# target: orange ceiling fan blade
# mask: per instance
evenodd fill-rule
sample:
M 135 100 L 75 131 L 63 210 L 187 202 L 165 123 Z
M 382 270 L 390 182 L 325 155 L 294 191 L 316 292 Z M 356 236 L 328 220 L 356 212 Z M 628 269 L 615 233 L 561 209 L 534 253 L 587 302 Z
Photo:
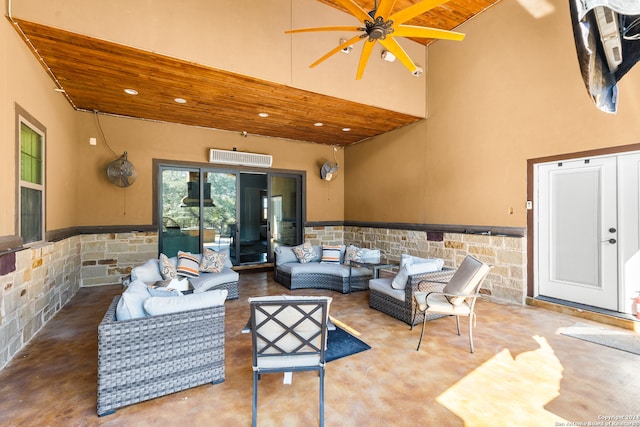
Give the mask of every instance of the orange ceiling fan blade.
M 361 54 L 357 72 L 356 76 L 356 80 L 360 80 L 364 72 L 366 65 L 371 54 L 376 41 L 366 41 L 363 47 L 362 53 Z
M 372 20 L 369 14 L 359 5 L 352 0 L 336 0 L 343 6 L 350 11 L 349 12 L 359 20 L 364 23 L 365 20 Z
M 464 40 L 465 34 L 446 30 L 425 27 L 406 25 L 398 25 L 395 29 L 393 36 L 424 38 L 442 39 L 459 41 Z
M 337 47 L 331 50 L 317 60 L 308 67 L 313 68 L 331 56 L 340 51 L 364 39 L 358 35 L 352 38 L 341 44 Z
M 392 38 L 385 38 L 387 39 L 378 41 L 389 51 L 412 73 L 416 73 L 419 69 L 411 59 L 406 52 L 400 45 L 397 41 Z
M 306 32 L 330 31 L 358 31 L 362 27 L 354 26 L 330 26 L 326 27 L 318 27 L 306 28 L 287 30 L 286 29 L 285 34 L 301 33 Z
M 377 9 L 375 15 L 376 17 L 381 16 L 385 20 L 387 20 L 396 2 L 396 0 L 381 0 L 380 4 Z
M 407 21 L 415 17 L 424 13 L 429 10 L 447 2 L 448 0 L 423 0 L 422 2 L 414 4 L 411 6 L 391 15 L 390 19 L 393 20 L 396 26 L 402 24 Z

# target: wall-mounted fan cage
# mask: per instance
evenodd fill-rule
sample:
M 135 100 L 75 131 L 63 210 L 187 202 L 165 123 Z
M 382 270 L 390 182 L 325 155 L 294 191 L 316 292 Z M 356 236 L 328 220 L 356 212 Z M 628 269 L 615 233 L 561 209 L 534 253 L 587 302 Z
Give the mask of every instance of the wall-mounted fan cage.
M 333 147 L 334 162 L 326 161 L 321 167 L 320 171 L 320 175 L 321 179 L 326 181 L 330 181 L 336 177 L 339 167 L 336 156 L 337 147 Z
M 127 151 L 122 156 L 110 163 L 107 167 L 106 171 L 109 181 L 113 184 L 119 187 L 127 187 L 131 185 L 135 182 L 137 175 L 135 167 L 127 159 Z

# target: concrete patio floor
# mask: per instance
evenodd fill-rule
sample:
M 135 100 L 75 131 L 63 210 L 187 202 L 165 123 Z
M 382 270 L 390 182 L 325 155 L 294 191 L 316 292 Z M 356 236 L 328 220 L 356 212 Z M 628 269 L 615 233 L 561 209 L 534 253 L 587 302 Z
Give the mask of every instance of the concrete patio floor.
M 474 332 L 475 354 L 469 353 L 466 322 L 462 321 L 462 336 L 457 336 L 453 317 L 429 321 L 420 353 L 415 351 L 420 331 L 368 307 L 368 290 L 346 295 L 330 291 L 314 290 L 291 291 L 273 281 L 272 272 L 240 274 L 240 299 L 226 302 L 226 380 L 223 384 L 202 386 L 120 409 L 114 414 L 99 418 L 96 414 L 97 327 L 113 296 L 122 291 L 120 286 L 82 288 L 75 296 L 0 373 L 0 426 L 173 426 L 181 424 L 192 426 L 250 426 L 252 384 L 250 335 L 240 334 L 249 314 L 247 298 L 251 296 L 288 294 L 332 296 L 331 316 L 355 331 L 373 349 L 328 363 L 326 371 L 325 424 L 329 426 L 554 426 L 576 424 L 607 425 L 607 417 L 636 417 L 621 425 L 640 425 L 639 391 L 640 377 L 640 356 L 561 335 L 559 329 L 588 320 L 529 306 L 502 305 L 482 300 L 477 303 L 478 323 Z M 259 426 L 310 426 L 318 424 L 318 378 L 315 373 L 294 373 L 292 385 L 283 385 L 281 375 L 264 375 L 259 386 Z M 158 370 L 164 364 L 181 362 L 177 360 L 158 360 Z

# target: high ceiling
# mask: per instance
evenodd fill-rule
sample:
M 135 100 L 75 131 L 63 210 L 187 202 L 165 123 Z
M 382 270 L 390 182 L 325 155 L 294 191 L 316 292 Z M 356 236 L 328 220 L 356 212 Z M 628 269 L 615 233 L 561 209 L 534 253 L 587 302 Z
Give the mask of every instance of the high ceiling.
M 75 109 L 152 120 L 333 145 L 349 145 L 419 121 L 419 117 L 307 91 L 133 48 L 22 20 L 15 19 L 19 32 L 41 61 L 44 67 Z M 408 24 L 451 30 L 500 0 L 451 0 L 412 20 Z M 122 96 L 122 81 L 147 96 Z M 397 0 L 395 10 L 403 9 L 418 1 L 414 0 Z M 175 103 L 173 95 L 178 91 L 188 101 L 184 104 Z M 374 8 L 374 0 L 358 2 L 366 10 Z M 337 0 L 318 0 L 323 3 L 341 9 Z M 268 112 L 269 118 L 258 119 L 258 113 Z M 324 126 L 312 126 L 319 116 Z M 419 43 L 428 44 L 434 41 L 422 39 Z M 313 127 L 312 133 L 307 126 Z

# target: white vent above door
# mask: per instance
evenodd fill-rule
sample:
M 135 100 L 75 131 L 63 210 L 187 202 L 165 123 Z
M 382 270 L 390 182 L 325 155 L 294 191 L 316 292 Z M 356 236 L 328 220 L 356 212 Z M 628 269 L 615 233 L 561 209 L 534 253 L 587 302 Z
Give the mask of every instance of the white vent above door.
M 215 163 L 237 165 L 261 167 L 271 167 L 272 163 L 272 156 L 263 154 L 215 149 L 210 149 L 209 163 Z

